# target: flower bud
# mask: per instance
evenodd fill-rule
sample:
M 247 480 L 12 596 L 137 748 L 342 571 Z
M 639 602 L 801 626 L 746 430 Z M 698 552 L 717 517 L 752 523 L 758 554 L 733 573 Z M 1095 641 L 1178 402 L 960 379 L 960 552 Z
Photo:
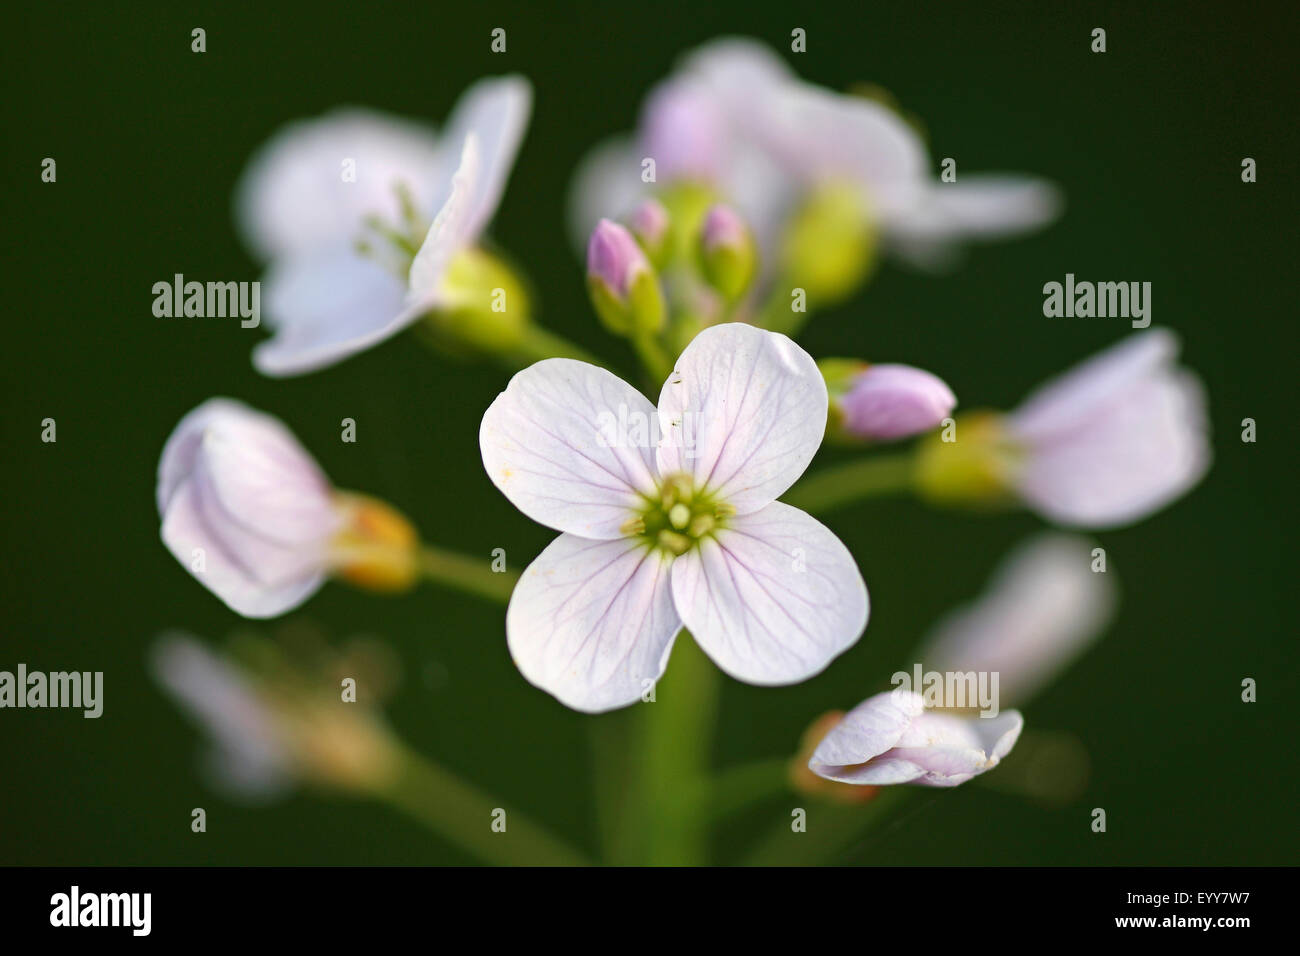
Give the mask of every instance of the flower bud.
M 860 191 L 849 185 L 826 185 L 815 190 L 791 219 L 782 246 L 782 262 L 784 277 L 792 286 L 800 287 L 820 306 L 837 303 L 850 296 L 867 276 L 875 262 L 876 234 Z
M 603 218 L 593 232 L 588 245 L 588 287 L 593 305 L 604 324 L 617 334 L 653 333 L 662 328 L 666 315 L 666 308 L 656 272 L 639 245 L 627 228 Z
M 729 301 L 736 301 L 745 293 L 754 277 L 757 265 L 757 247 L 750 229 L 734 210 L 724 204 L 716 204 L 707 211 L 700 233 L 699 252 L 701 265 L 708 282 Z
M 999 504 L 1012 501 L 1017 464 L 1021 454 L 1008 436 L 1002 416 L 994 412 L 981 411 L 962 414 L 950 429 L 927 436 L 917 448 L 916 481 L 918 490 L 923 497 L 939 503 Z
M 844 711 L 834 710 L 821 715 L 804 731 L 799 749 L 788 765 L 788 780 L 791 787 L 797 793 L 842 804 L 859 804 L 868 802 L 877 796 L 880 788 L 875 786 L 859 786 L 826 779 L 815 774 L 808 765 L 818 745 L 845 717 Z
M 648 199 L 640 204 L 632 214 L 629 221 L 629 228 L 652 263 L 661 267 L 670 247 L 669 242 L 670 216 L 664 206 L 658 200 Z
M 839 394 L 832 392 L 831 401 L 839 428 L 847 435 L 866 440 L 894 440 L 924 432 L 936 427 L 950 415 L 957 401 L 950 388 L 938 377 L 924 370 L 901 364 L 863 364 Z
M 438 306 L 427 315 L 426 322 L 435 342 L 454 354 L 507 352 L 520 344 L 530 323 L 531 305 L 525 284 L 511 267 L 501 259 L 477 247 L 472 247 L 459 252 L 448 265 L 440 287 Z

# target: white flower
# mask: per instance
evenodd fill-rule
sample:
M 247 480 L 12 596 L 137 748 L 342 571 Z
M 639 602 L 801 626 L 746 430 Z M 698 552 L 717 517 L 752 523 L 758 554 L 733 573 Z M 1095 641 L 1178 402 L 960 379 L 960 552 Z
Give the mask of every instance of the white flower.
M 1019 496 L 1049 519 L 1065 525 L 1100 528 L 1125 524 L 1143 517 L 1185 493 L 1201 479 L 1211 462 L 1204 394 L 1198 378 L 1176 365 L 1179 348 L 1178 338 L 1167 330 L 1155 328 L 1130 336 L 1032 393 L 1003 423 L 1007 434 L 1019 450 L 1020 463 L 1014 469 L 1014 483 Z
M 247 617 L 273 617 L 303 602 L 321 586 L 330 564 L 330 544 L 345 523 L 328 480 L 314 460 L 279 420 L 229 399 L 215 397 L 183 417 L 165 444 L 158 468 L 157 499 L 163 541 L 179 562 L 235 611 Z
M 252 799 L 276 797 L 294 783 L 297 776 L 291 751 L 284 740 L 276 715 L 268 708 L 246 677 L 192 636 L 180 632 L 162 635 L 151 652 L 151 668 L 156 679 L 181 707 L 205 727 L 214 745 L 203 767 L 212 784 L 236 796 Z
M 270 141 L 251 162 L 238 188 L 238 211 L 249 245 L 272 262 L 263 280 L 268 323 L 276 334 L 254 350 L 254 363 L 265 375 L 293 375 L 328 366 L 394 335 L 433 308 L 450 303 L 453 294 L 444 283 L 448 264 L 478 241 L 499 204 L 531 111 L 531 87 L 525 78 L 514 76 L 482 80 L 464 93 L 441 139 L 419 126 L 379 114 L 350 110 L 291 125 Z
M 1011 235 L 1043 226 L 1059 215 L 1059 192 L 1046 181 L 1022 176 L 961 173 L 954 183 L 934 180 L 924 142 L 902 118 L 881 104 L 862 97 L 837 93 L 799 79 L 768 47 L 751 40 L 724 37 L 685 56 L 678 70 L 649 93 L 636 138 L 610 141 L 597 148 L 580 167 L 572 187 L 571 223 L 575 236 L 584 240 L 600 217 L 627 213 L 647 187 L 640 180 L 642 158 L 654 158 L 658 182 L 687 181 L 709 183 L 738 207 L 757 232 L 769 256 L 778 241 L 780 225 L 812 188 L 845 184 L 858 190 L 861 208 L 895 252 L 919 265 L 945 264 L 959 240 Z
M 1112 619 L 1117 601 L 1110 572 L 1093 572 L 1093 543 L 1076 536 L 1050 532 L 1040 534 L 1021 544 L 1000 564 L 985 592 L 975 601 L 948 614 L 934 628 L 917 657 L 929 671 L 998 673 L 1000 701 L 1013 706 L 1026 702 L 1096 639 Z
M 830 780 L 857 785 L 888 785 L 908 783 L 936 787 L 954 787 L 992 768 L 1011 751 L 1023 727 L 1023 717 L 1016 711 L 1005 711 L 994 719 L 925 710 L 921 695 L 911 691 L 895 690 L 879 693 L 857 706 L 835 725 L 817 747 L 808 765 L 815 774 Z
M 524 514 L 563 533 L 526 569 L 507 609 L 507 634 L 512 655 L 526 678 L 574 709 L 595 712 L 632 704 L 663 674 L 677 632 L 685 626 L 718 666 L 737 679 L 760 685 L 789 684 L 813 676 L 858 639 L 867 619 L 867 591 L 851 555 L 833 533 L 803 512 L 774 500 L 801 475 L 821 443 L 827 419 L 827 388 L 812 358 L 787 337 L 738 323 L 703 330 L 681 355 L 655 406 L 606 369 L 567 359 L 547 359 L 517 374 L 485 414 L 479 436 L 483 460 L 491 480 Z M 636 428 L 647 421 L 665 437 L 656 444 Z M 623 441 L 611 422 L 630 423 L 632 440 Z

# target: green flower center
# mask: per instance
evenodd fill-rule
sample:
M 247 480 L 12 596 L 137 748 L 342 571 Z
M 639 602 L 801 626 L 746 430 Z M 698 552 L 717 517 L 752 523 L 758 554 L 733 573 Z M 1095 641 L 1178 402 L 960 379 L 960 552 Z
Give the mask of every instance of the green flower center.
M 696 488 L 690 476 L 681 473 L 668 476 L 661 481 L 658 498 L 646 497 L 644 505 L 622 528 L 625 534 L 643 539 L 649 547 L 676 556 L 681 555 L 697 545 L 700 540 L 726 526 L 726 520 L 735 514 L 735 508 Z

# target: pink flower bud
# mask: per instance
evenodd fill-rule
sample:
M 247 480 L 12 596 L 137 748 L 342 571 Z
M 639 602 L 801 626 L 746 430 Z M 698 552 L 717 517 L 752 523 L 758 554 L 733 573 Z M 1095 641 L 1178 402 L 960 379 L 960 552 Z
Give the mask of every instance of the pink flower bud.
M 840 401 L 844 430 L 851 434 L 864 439 L 885 440 L 902 438 L 932 429 L 951 414 L 956 404 L 956 397 L 946 383 L 928 371 L 901 364 L 882 364 L 869 366 L 854 379 Z
M 644 253 L 631 234 L 626 228 L 608 219 L 602 219 L 592 233 L 588 246 L 587 265 L 588 277 L 599 280 L 619 299 L 625 298 L 632 282 L 639 273 L 651 269 Z

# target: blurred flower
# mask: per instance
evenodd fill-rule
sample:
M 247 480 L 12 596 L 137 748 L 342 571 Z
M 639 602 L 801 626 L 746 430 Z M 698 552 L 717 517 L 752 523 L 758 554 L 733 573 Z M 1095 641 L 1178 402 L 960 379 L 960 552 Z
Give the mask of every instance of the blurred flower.
M 1061 524 L 1100 527 L 1128 523 L 1159 509 L 1192 488 L 1206 472 L 1210 459 L 1203 387 L 1196 376 L 1176 365 L 1180 344 L 1173 332 L 1157 328 L 1129 337 L 1033 392 L 1006 420 L 1010 440 L 1027 450 L 1016 479 L 1017 491 L 1029 505 Z
M 1005 711 L 997 717 L 988 718 L 925 710 L 920 693 L 896 690 L 874 695 L 848 713 L 821 741 L 809 762 L 809 768 L 820 777 L 849 784 L 885 785 L 909 783 L 937 787 L 955 787 L 994 767 L 1011 751 L 1023 727 L 1023 719 L 1017 711 Z
M 833 368 L 837 380 L 833 384 L 828 374 L 832 412 L 838 432 L 852 437 L 876 441 L 900 439 L 936 428 L 955 409 L 956 397 L 945 382 L 928 371 L 902 364 L 841 363 L 850 367 L 842 369 L 835 359 L 818 362 L 824 373 Z
M 1194 374 L 1176 365 L 1179 343 L 1172 332 L 1155 328 L 1130 336 L 1035 391 L 1018 409 L 1004 416 L 984 412 L 958 418 L 956 442 L 931 441 L 922 449 L 917 472 L 921 491 L 936 500 L 988 500 L 999 495 L 1012 495 L 1054 522 L 1068 526 L 1106 528 L 1138 521 L 1190 490 L 1204 475 L 1211 460 L 1203 386 Z
M 337 572 L 363 585 L 374 581 L 390 587 L 415 581 L 414 533 L 393 530 L 406 520 L 387 506 L 366 498 L 336 492 L 316 462 L 279 420 L 229 399 L 213 398 L 184 416 L 167 441 L 160 458 L 156 495 L 165 546 L 193 575 L 235 611 L 247 617 L 273 617 L 301 604 L 319 588 L 328 572 Z
M 584 238 L 598 217 L 626 212 L 646 187 L 641 180 L 641 158 L 654 158 L 658 183 L 707 183 L 738 208 L 757 231 L 766 256 L 778 248 L 783 223 L 822 188 L 851 187 L 860 216 L 899 254 L 925 266 L 944 263 L 959 240 L 1005 236 L 1040 227 L 1056 217 L 1061 203 L 1056 189 L 1044 181 L 1022 176 L 961 174 L 955 182 L 938 182 L 931 177 L 926 146 L 910 125 L 888 107 L 865 97 L 837 93 L 798 79 L 774 52 L 754 40 L 722 37 L 686 55 L 676 71 L 648 94 L 636 138 L 605 143 L 590 155 L 576 175 L 572 191 L 572 217 L 575 231 Z
M 788 684 L 811 677 L 858 639 L 867 619 L 867 591 L 850 553 L 830 531 L 803 512 L 774 500 L 801 475 L 822 441 L 827 412 L 826 387 L 811 357 L 786 337 L 734 322 L 707 328 L 685 349 L 663 389 L 657 410 L 637 391 L 604 369 L 571 360 L 545 360 L 517 374 L 485 414 L 479 436 L 483 460 L 490 478 L 515 506 L 536 521 L 563 532 L 525 571 L 511 598 L 506 623 L 511 653 L 526 678 L 575 710 L 602 711 L 637 702 L 663 672 L 676 634 L 684 625 L 718 666 L 737 679 L 756 684 Z
M 1057 533 L 1042 533 L 1020 544 L 998 567 L 984 593 L 977 600 L 946 615 L 933 630 L 916 656 L 926 669 L 941 672 L 986 672 L 999 674 L 1001 702 L 1010 706 L 1023 705 L 1097 638 L 1113 618 L 1117 600 L 1110 572 L 1094 571 L 1093 543 L 1079 537 Z
M 151 670 L 162 688 L 211 735 L 213 749 L 204 767 L 214 784 L 237 798 L 256 799 L 276 796 L 300 781 L 368 792 L 388 785 L 397 766 L 397 743 L 368 705 L 343 701 L 333 672 L 315 672 L 280 657 L 271 643 L 255 639 L 256 650 L 265 657 L 263 674 L 211 650 L 191 635 L 175 632 L 162 635 L 151 650 Z
M 528 121 L 532 87 L 520 76 L 483 79 L 464 93 L 440 140 L 422 127 L 376 113 L 347 110 L 290 125 L 265 145 L 249 164 L 238 187 L 237 211 L 249 245 L 272 263 L 263 280 L 273 338 L 255 348 L 254 363 L 265 375 L 293 375 L 328 366 L 390 337 L 433 309 L 454 311 L 464 305 L 464 279 L 504 268 L 475 247 L 498 205 Z M 510 332 L 496 327 L 523 313 L 489 313 L 485 307 L 485 346 Z M 476 324 L 466 323 L 455 331 L 473 336 Z

